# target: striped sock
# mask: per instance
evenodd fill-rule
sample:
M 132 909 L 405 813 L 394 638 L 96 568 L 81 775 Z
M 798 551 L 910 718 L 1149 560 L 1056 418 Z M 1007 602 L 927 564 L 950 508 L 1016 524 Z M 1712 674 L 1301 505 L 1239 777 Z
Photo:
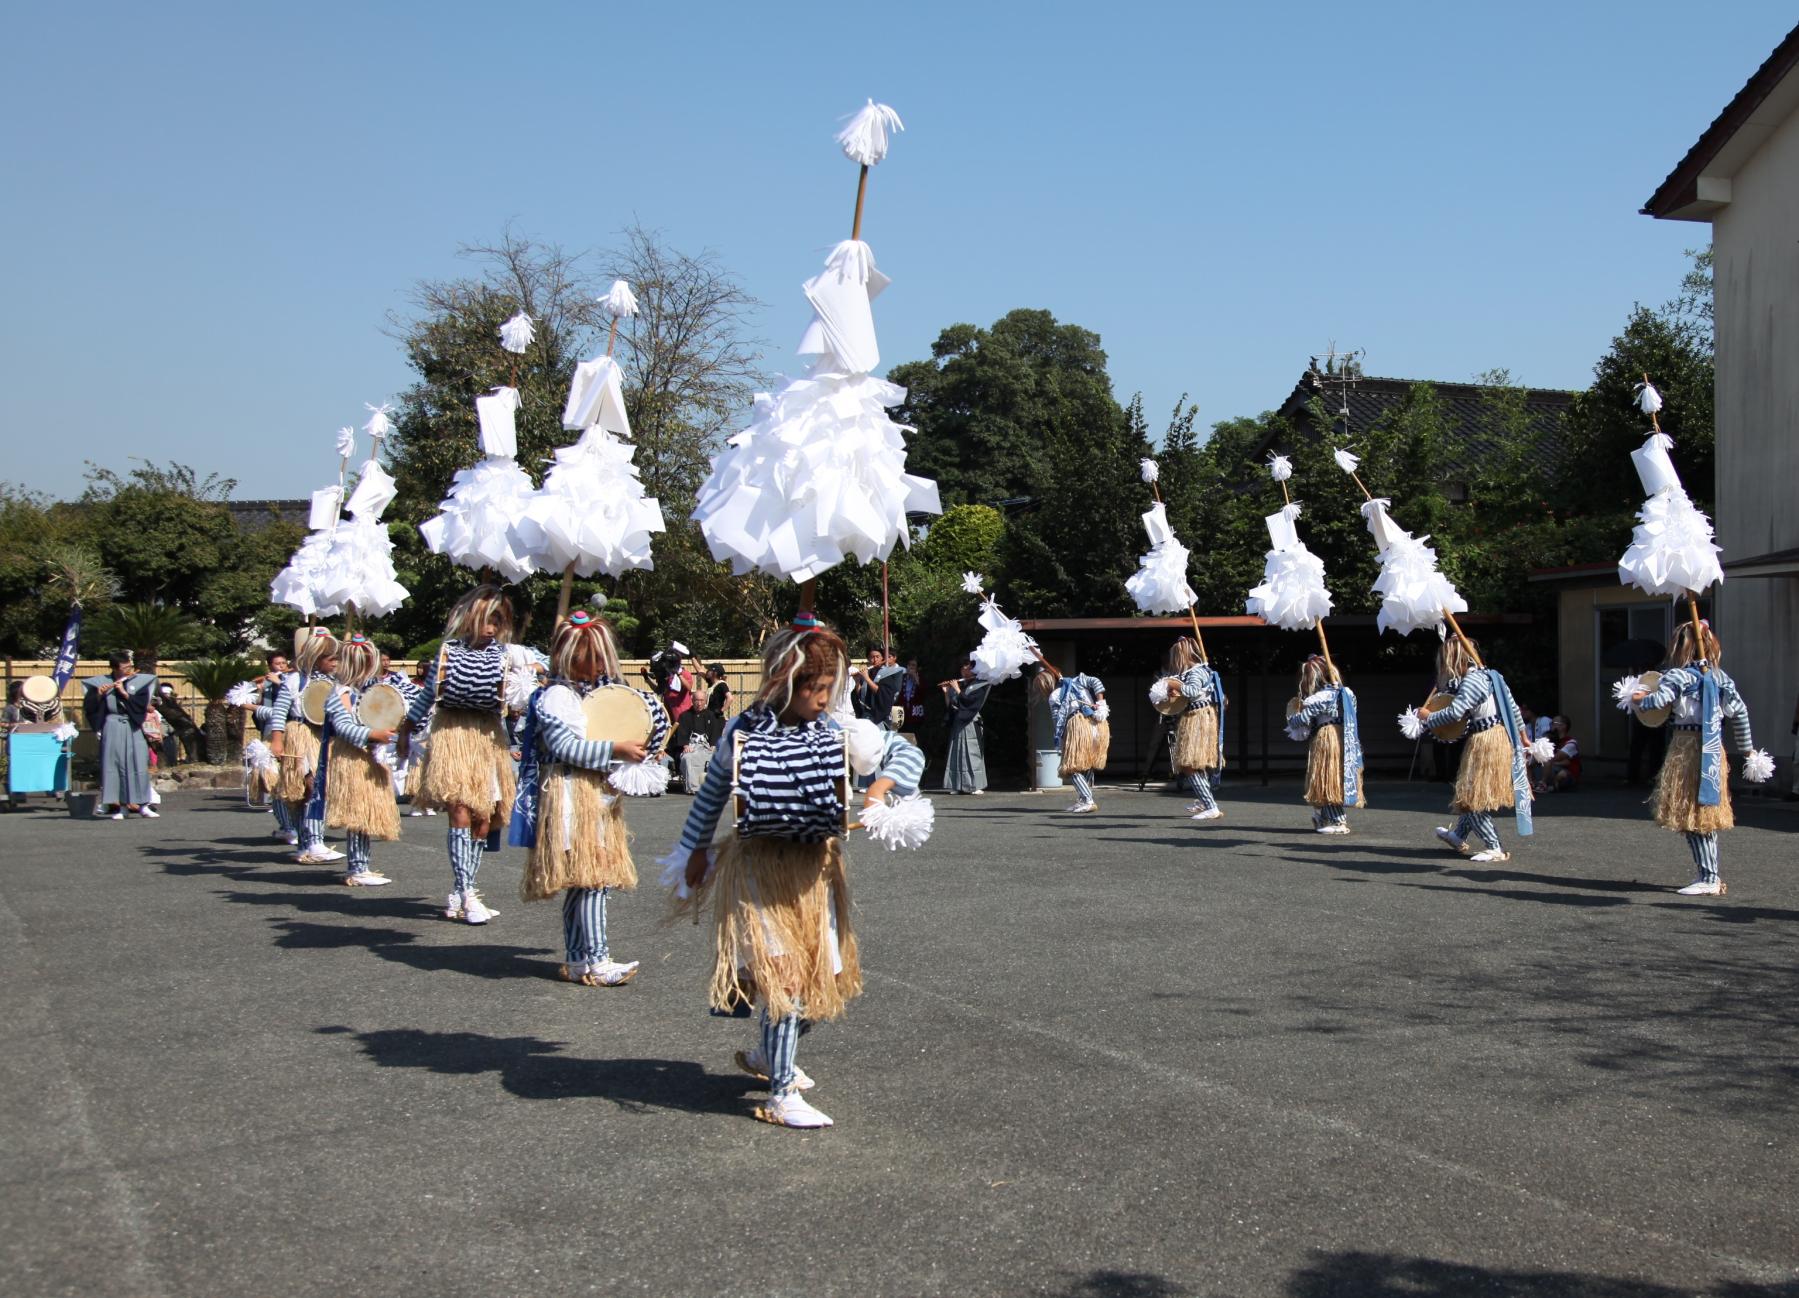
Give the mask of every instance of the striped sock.
M 1716 832 L 1703 834 L 1690 832 L 1686 836 L 1698 875 L 1698 879 L 1707 882 L 1716 881 L 1719 877 L 1719 844 Z
M 1092 785 L 1085 773 L 1076 773 L 1071 775 L 1071 782 L 1076 792 L 1080 804 L 1088 804 L 1094 802 Z
M 324 825 L 323 819 L 303 818 L 301 825 L 301 848 L 308 851 L 323 847 Z
M 458 894 L 468 891 L 473 885 L 469 859 L 472 854 L 472 838 L 471 829 L 452 827 L 448 831 L 448 853 L 453 876 L 453 888 Z
M 293 833 L 295 828 L 293 818 L 287 804 L 278 798 L 272 801 L 272 811 L 278 827 L 283 833 Z
M 571 966 L 607 960 L 609 953 L 606 929 L 606 890 L 571 888 L 564 891 L 563 920 L 566 958 Z
M 768 1069 L 770 1094 L 776 1098 L 795 1092 L 795 1060 L 801 1017 L 797 1012 L 774 1021 L 764 1007 L 761 1016 L 763 1058 Z
M 1492 814 L 1484 812 L 1470 814 L 1468 818 L 1471 822 L 1472 831 L 1487 849 L 1493 851 L 1502 850 Z
M 1324 823 L 1332 825 L 1346 825 L 1346 813 L 1344 804 L 1329 804 L 1322 808 Z
M 371 841 L 369 834 L 360 831 L 350 830 L 346 832 L 347 873 L 354 875 L 368 871 L 370 867 Z
M 1191 788 L 1196 801 L 1202 804 L 1201 810 L 1213 810 L 1217 809 L 1217 803 L 1212 791 L 1209 780 L 1203 772 L 1195 772 L 1190 776 Z

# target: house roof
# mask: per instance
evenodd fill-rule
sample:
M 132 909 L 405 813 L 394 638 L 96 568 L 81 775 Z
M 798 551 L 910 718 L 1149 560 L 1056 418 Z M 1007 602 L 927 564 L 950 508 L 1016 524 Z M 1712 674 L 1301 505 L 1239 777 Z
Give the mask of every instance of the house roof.
M 1794 28 L 1719 114 L 1640 210 L 1657 219 L 1706 220 L 1731 200 L 1731 178 L 1774 129 L 1799 106 L 1799 77 L 1788 76 L 1799 63 L 1799 27 Z
M 1442 403 L 1451 425 L 1446 468 L 1452 473 L 1461 473 L 1490 456 L 1496 443 L 1492 425 L 1491 388 L 1478 384 L 1364 376 L 1348 389 L 1345 402 L 1350 410 L 1351 443 L 1357 430 L 1372 427 L 1398 406 L 1417 383 L 1428 382 Z M 1553 451 L 1562 421 L 1576 394 L 1565 390 L 1524 388 L 1524 408 L 1541 457 L 1546 459 Z M 1311 429 L 1310 400 L 1315 396 L 1322 398 L 1327 394 L 1312 386 L 1309 372 L 1300 379 L 1277 412 L 1291 422 L 1296 430 Z

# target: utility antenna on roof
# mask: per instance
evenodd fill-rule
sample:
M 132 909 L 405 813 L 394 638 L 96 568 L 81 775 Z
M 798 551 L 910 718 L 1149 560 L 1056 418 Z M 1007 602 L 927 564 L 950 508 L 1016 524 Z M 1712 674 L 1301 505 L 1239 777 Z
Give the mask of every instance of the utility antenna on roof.
M 1363 363 L 1366 353 L 1365 349 L 1359 348 L 1339 353 L 1333 340 L 1330 344 L 1322 365 L 1317 355 L 1309 358 L 1307 380 L 1311 388 L 1327 397 L 1335 395 L 1337 407 L 1335 422 L 1342 424 L 1341 440 L 1347 441 L 1350 423 L 1350 411 L 1347 400 L 1348 393 L 1363 378 Z

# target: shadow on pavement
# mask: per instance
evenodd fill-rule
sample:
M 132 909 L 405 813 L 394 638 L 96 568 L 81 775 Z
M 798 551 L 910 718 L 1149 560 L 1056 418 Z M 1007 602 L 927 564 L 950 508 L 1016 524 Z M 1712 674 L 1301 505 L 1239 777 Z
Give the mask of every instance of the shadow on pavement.
M 471 1032 L 438 1032 L 407 1028 L 356 1033 L 343 1026 L 317 1028 L 319 1034 L 352 1036 L 368 1057 L 381 1067 L 418 1068 L 452 1076 L 495 1072 L 506 1091 L 521 1098 L 553 1100 L 588 1097 L 608 1100 L 623 1109 L 640 1112 L 661 1109 L 742 1116 L 745 1097 L 757 1084 L 742 1074 L 711 1074 L 693 1061 L 632 1058 L 584 1060 L 561 1055 L 565 1045 L 530 1036 L 496 1037 Z
M 1156 1274 L 1102 1269 L 1071 1281 L 1066 1288 L 1055 1290 L 1055 1298 L 1185 1298 L 1195 1292 L 1186 1286 Z
M 1464 1298 L 1475 1294 L 1497 1298 L 1689 1298 L 1698 1293 L 1714 1298 L 1799 1298 L 1799 1282 L 1769 1285 L 1727 1280 L 1701 1291 L 1645 1281 L 1570 1272 L 1496 1269 L 1434 1259 L 1375 1253 L 1347 1252 L 1324 1255 L 1289 1278 L 1285 1290 L 1289 1298 Z
M 1576 888 L 1604 892 L 1649 893 L 1663 894 L 1674 890 L 1672 886 L 1629 881 L 1558 876 L 1520 871 L 1467 869 L 1452 869 L 1443 871 L 1444 877 L 1465 879 L 1477 883 L 1498 883 L 1505 882 L 1536 883 L 1557 887 Z
M 296 875 L 278 880 L 286 884 L 318 882 L 332 887 L 307 887 L 302 891 L 223 891 L 215 894 L 226 901 L 240 904 L 287 907 L 306 913 L 327 913 L 359 918 L 372 917 L 412 920 L 438 918 L 442 915 L 435 905 L 421 899 L 379 895 L 378 890 L 344 887 L 336 874 L 316 872 L 312 875 Z M 258 882 L 268 876 L 257 876 Z

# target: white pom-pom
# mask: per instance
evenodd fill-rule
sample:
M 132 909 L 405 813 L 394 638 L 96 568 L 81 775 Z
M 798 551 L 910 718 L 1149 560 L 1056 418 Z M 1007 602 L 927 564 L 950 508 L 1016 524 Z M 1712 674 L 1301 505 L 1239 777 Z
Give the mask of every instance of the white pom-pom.
M 658 755 L 639 762 L 617 762 L 606 772 L 606 779 L 620 794 L 636 797 L 655 797 L 666 792 L 670 777 L 669 768 Z
M 1530 761 L 1540 765 L 1546 765 L 1554 759 L 1555 753 L 1555 746 L 1547 736 L 1537 738 L 1528 745 L 1528 757 Z
M 1647 415 L 1656 415 L 1663 407 L 1663 400 L 1659 392 L 1652 384 L 1646 380 L 1636 385 L 1637 403 L 1640 410 Z
M 655 861 L 662 869 L 658 877 L 659 884 L 665 889 L 671 890 L 678 899 L 685 899 L 691 895 L 685 876 L 689 856 L 678 844 L 666 854 Z M 702 882 L 711 875 L 716 865 L 716 849 L 707 848 L 708 864 Z
M 847 158 L 864 166 L 873 166 L 885 158 L 890 144 L 890 133 L 902 132 L 905 128 L 897 112 L 889 106 L 870 100 L 852 116 L 835 137 Z
M 268 745 L 260 740 L 250 740 L 243 749 L 242 760 L 246 776 L 258 772 L 273 774 L 277 769 L 277 761 Z
M 1398 716 L 1399 726 L 1404 737 L 1411 740 L 1417 740 L 1423 738 L 1426 730 L 1423 720 L 1419 716 L 1416 710 L 1408 708 Z
M 228 706 L 238 708 L 249 708 L 257 705 L 257 688 L 250 682 L 241 682 L 232 686 L 226 693 L 224 701 Z
M 1297 742 L 1305 742 L 1310 736 L 1310 729 L 1297 712 L 1287 718 L 1285 725 L 1285 732 L 1290 739 Z
M 354 454 L 356 435 L 354 427 L 346 426 L 339 429 L 336 435 L 336 449 L 340 459 L 348 459 Z
M 598 299 L 603 310 L 616 319 L 632 317 L 638 313 L 639 306 L 626 281 L 621 279 L 614 282 L 608 292 Z
M 978 596 L 984 594 L 984 577 L 972 571 L 966 571 L 962 576 L 962 590 L 966 593 Z
M 370 417 L 364 426 L 363 431 L 373 438 L 378 440 L 388 435 L 393 427 L 390 416 L 394 412 L 391 403 L 383 403 L 378 406 L 365 402 L 365 407 L 370 413 Z
M 860 717 L 843 728 L 844 739 L 851 768 L 860 776 L 873 775 L 879 768 L 885 752 L 886 735 L 875 722 Z
M 1166 702 L 1169 696 L 1168 679 L 1164 677 L 1156 680 L 1149 689 L 1148 694 L 1149 701 L 1153 706 L 1157 707 Z
M 1766 750 L 1756 749 L 1744 758 L 1742 771 L 1745 779 L 1754 783 L 1762 783 L 1772 778 L 1775 772 L 1774 759 Z
M 79 732 L 77 727 L 73 724 L 66 721 L 51 732 L 52 738 L 62 743 L 66 743 L 75 738 Z
M 1109 720 L 1110 713 L 1109 704 L 1106 700 L 1102 699 L 1094 705 L 1094 722 L 1105 722 Z
M 1632 695 L 1640 687 L 1638 675 L 1628 675 L 1616 682 L 1612 688 L 1612 695 L 1619 710 L 1629 713 L 1633 708 Z
M 502 347 L 509 352 L 519 354 L 525 352 L 533 341 L 535 336 L 532 320 L 526 313 L 520 312 L 503 323 L 499 330 Z
M 860 819 L 870 838 L 892 851 L 901 848 L 916 849 L 929 840 L 934 827 L 935 808 L 930 800 L 916 794 L 889 802 L 879 802 L 864 806 Z
M 1345 449 L 1337 449 L 1332 453 L 1335 461 L 1340 469 L 1347 474 L 1354 474 L 1359 466 L 1359 456 Z
M 1156 461 L 1150 458 L 1142 458 L 1140 462 L 1140 475 L 1143 482 L 1147 484 L 1156 483 L 1159 479 L 1159 467 Z
M 1287 481 L 1292 477 L 1293 468 L 1289 458 L 1275 453 L 1270 453 L 1269 467 L 1273 480 L 1278 483 Z

